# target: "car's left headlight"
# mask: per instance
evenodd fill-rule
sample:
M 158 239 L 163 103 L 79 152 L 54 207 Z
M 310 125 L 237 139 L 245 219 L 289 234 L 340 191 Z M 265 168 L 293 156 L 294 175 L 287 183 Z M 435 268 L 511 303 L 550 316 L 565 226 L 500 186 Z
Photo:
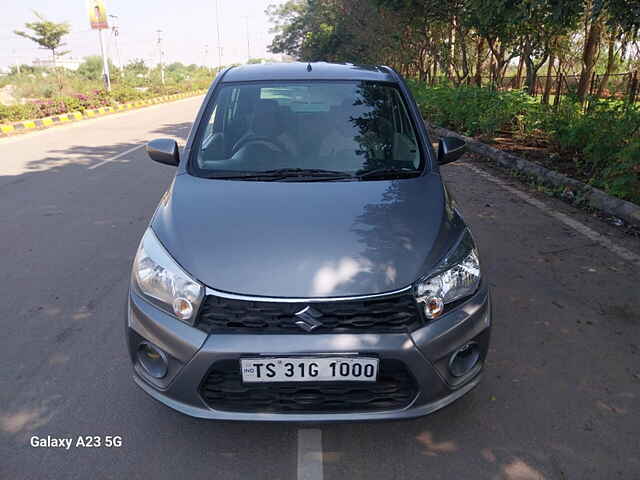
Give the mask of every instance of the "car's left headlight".
M 136 291 L 142 296 L 162 309 L 181 320 L 193 324 L 197 312 L 204 295 L 204 289 L 202 285 L 193 279 L 177 264 L 160 243 L 152 229 L 148 228 L 142 239 L 133 264 L 132 281 Z
M 435 273 L 420 279 L 414 286 L 414 294 L 416 299 L 423 308 L 426 317 L 432 319 L 441 315 L 444 311 L 446 305 L 471 295 L 475 293 L 480 283 L 480 267 L 478 255 L 473 239 L 466 229 L 461 238 L 456 245 L 445 257 L 434 270 Z

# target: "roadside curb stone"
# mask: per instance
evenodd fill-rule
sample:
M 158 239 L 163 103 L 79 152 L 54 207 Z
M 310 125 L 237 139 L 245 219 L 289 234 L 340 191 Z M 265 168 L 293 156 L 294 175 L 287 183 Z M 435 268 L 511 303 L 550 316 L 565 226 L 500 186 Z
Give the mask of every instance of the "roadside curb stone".
M 544 183 L 560 187 L 568 187 L 580 192 L 590 206 L 606 213 L 620 218 L 631 225 L 640 226 L 640 206 L 612 196 L 599 189 L 593 187 L 585 183 L 512 154 L 505 152 L 474 139 L 444 128 L 433 125 L 425 122 L 428 128 L 438 136 L 452 136 L 464 140 L 467 144 L 469 151 L 490 158 L 502 167 L 516 170 L 537 178 Z

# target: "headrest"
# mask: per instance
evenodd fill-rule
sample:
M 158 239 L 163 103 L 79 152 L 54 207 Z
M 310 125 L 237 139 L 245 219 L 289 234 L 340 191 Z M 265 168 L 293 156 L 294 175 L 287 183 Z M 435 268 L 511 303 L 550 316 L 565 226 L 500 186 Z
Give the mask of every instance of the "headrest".
M 279 106 L 277 101 L 272 99 L 261 99 L 256 105 L 255 110 L 255 114 L 276 114 L 279 110 Z
M 277 101 L 270 99 L 265 99 L 256 104 L 255 113 L 252 126 L 255 134 L 261 136 L 274 137 L 280 134 L 283 128 L 282 121 L 280 114 L 280 110 Z

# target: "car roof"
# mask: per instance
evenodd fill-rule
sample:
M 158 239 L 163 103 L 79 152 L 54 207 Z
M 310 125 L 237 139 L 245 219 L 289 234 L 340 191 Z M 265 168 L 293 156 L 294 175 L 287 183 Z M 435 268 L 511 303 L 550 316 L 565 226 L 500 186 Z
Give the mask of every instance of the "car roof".
M 290 62 L 288 63 L 274 63 L 243 65 L 230 68 L 224 75 L 222 82 L 269 80 L 362 80 L 392 82 L 397 83 L 397 78 L 395 74 L 390 68 L 382 66 L 356 65 L 347 63 L 307 62 Z

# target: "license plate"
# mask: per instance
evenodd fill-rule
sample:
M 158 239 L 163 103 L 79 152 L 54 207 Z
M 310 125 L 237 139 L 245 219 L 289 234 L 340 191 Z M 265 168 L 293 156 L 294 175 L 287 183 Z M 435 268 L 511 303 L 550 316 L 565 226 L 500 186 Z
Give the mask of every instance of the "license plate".
M 329 381 L 349 381 L 376 382 L 378 367 L 378 359 L 369 357 L 276 357 L 272 358 L 266 357 L 241 359 L 241 372 L 243 382 L 306 382 Z

